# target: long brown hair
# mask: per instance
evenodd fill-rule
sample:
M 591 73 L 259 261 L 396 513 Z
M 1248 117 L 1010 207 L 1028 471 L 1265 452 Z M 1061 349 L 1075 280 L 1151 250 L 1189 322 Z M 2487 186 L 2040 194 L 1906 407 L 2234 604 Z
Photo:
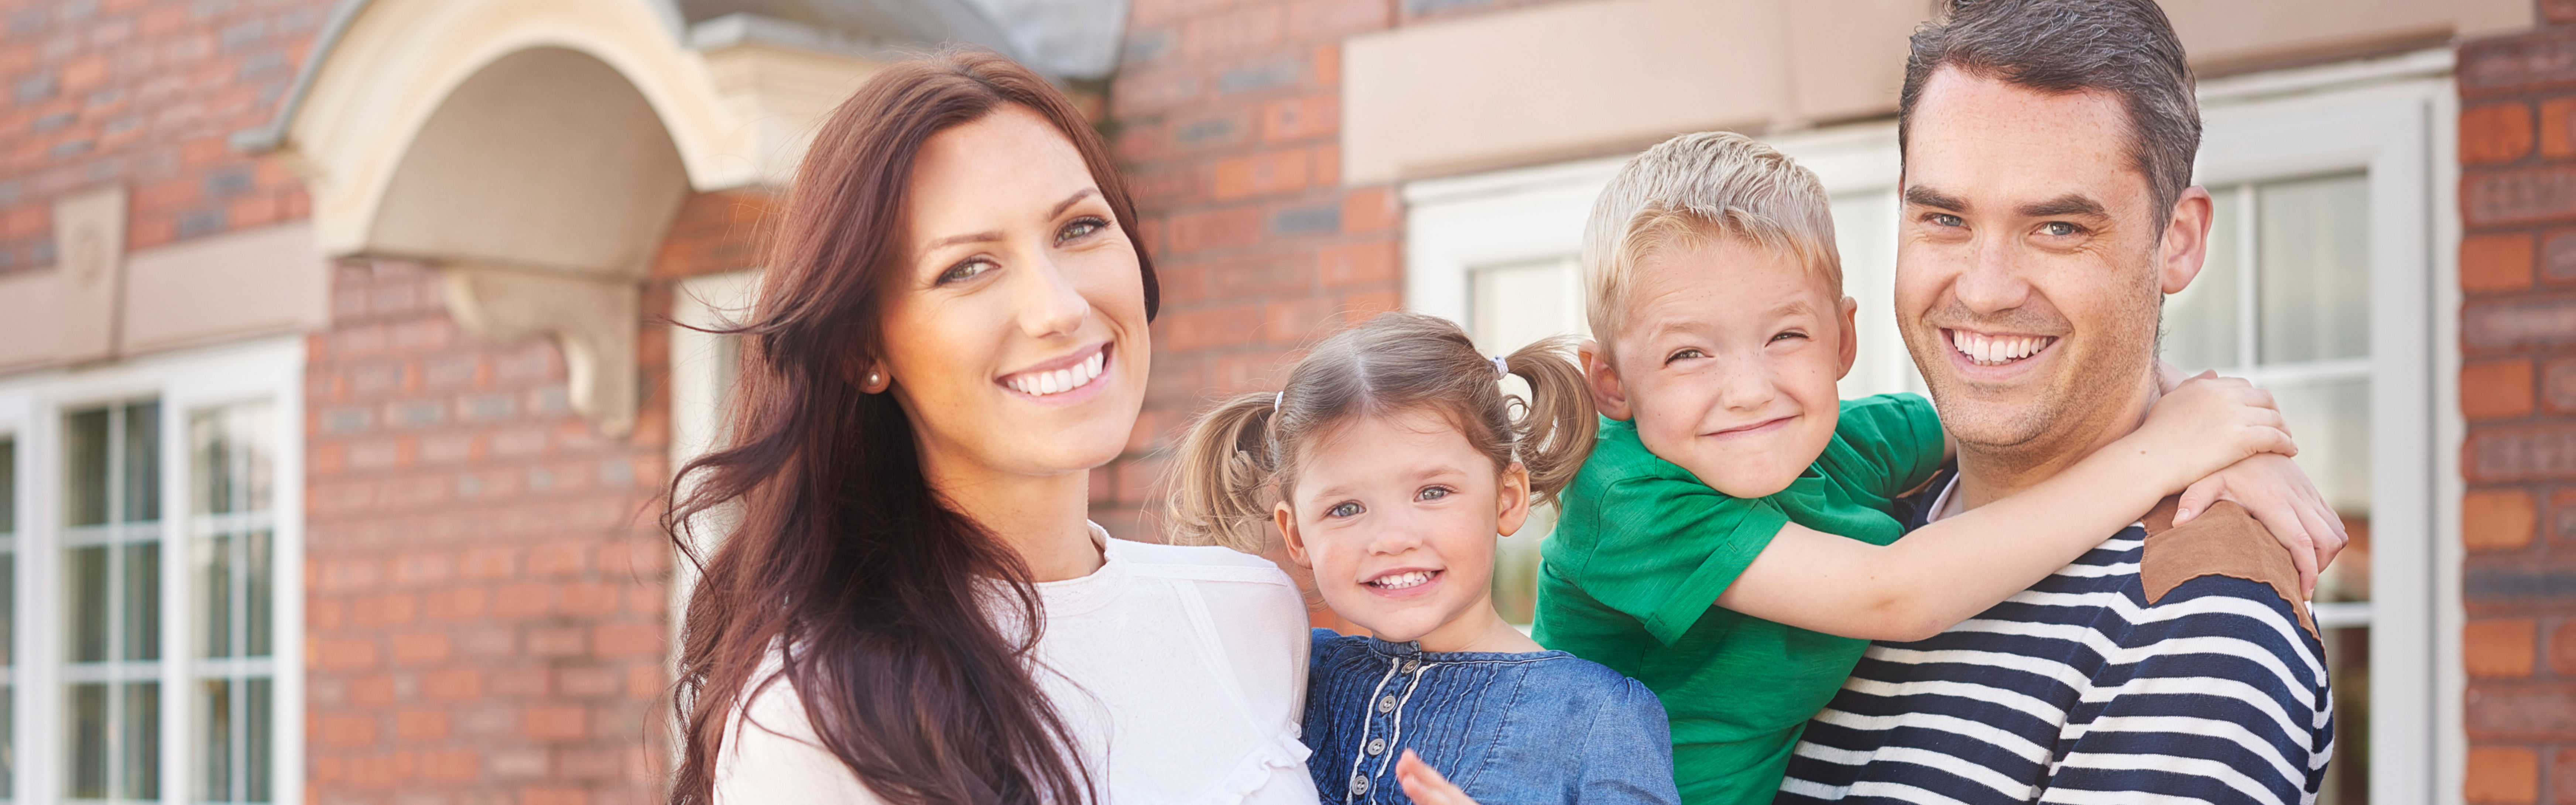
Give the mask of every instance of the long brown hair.
M 832 112 L 817 134 L 782 207 L 752 321 L 732 331 L 746 337 L 728 445 L 683 467 L 665 525 L 704 576 L 689 599 L 674 704 L 686 745 L 669 800 L 684 805 L 712 803 L 714 772 L 732 718 L 767 684 L 791 684 L 821 742 L 882 800 L 909 805 L 1077 803 L 1097 799 L 1094 782 L 1072 751 L 1066 726 L 1031 677 L 1027 661 L 1044 618 L 1029 571 L 1017 553 L 965 514 L 946 507 L 922 475 L 908 416 L 891 395 L 864 393 L 857 377 L 881 348 L 880 278 L 901 258 L 910 176 L 926 140 L 1010 105 L 1033 110 L 1069 137 L 1130 240 L 1139 243 L 1132 203 L 1102 140 L 1067 99 L 1037 74 L 988 51 L 955 49 L 887 66 Z M 732 522 L 711 558 L 698 555 L 686 529 L 720 519 Z M 1140 245 L 1137 256 L 1149 319 L 1159 303 L 1155 274 Z M 1011 613 L 987 614 L 994 578 Z M 777 675 L 757 673 L 772 651 L 784 655 Z
M 1354 417 L 1424 409 L 1445 417 L 1502 471 L 1514 460 L 1524 464 L 1535 500 L 1550 501 L 1570 482 L 1591 450 L 1598 424 L 1580 371 L 1568 357 L 1574 344 L 1570 337 L 1543 338 L 1501 360 L 1530 386 L 1529 398 L 1503 392 L 1495 360 L 1479 353 L 1467 333 L 1450 320 L 1416 313 L 1385 313 L 1320 341 L 1291 371 L 1280 393 L 1247 393 L 1221 403 L 1193 423 L 1177 461 L 1166 515 L 1174 542 L 1222 545 L 1257 554 L 1266 548 L 1274 503 L 1291 497 L 1303 446 Z

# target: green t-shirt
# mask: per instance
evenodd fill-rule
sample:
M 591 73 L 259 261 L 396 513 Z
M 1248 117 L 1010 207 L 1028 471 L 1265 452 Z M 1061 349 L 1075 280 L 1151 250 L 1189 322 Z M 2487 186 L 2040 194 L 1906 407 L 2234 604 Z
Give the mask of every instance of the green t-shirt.
M 1534 635 L 1537 642 L 1610 667 L 1647 685 L 1660 696 L 1671 720 L 1677 781 L 1685 804 L 1771 803 L 1802 726 L 1832 698 L 1855 666 L 1868 642 L 1796 628 L 1715 607 L 1714 602 L 1787 523 L 1884 546 L 1899 538 L 1902 526 L 1888 511 L 1893 498 L 1930 478 L 1943 460 L 1944 439 L 1932 405 L 1920 395 L 1898 394 L 1843 401 L 1834 437 L 1810 468 L 1782 492 L 1758 500 L 1729 497 L 1645 449 L 1632 422 L 1604 420 L 1595 449 L 1561 499 L 1560 521 L 1543 547 Z

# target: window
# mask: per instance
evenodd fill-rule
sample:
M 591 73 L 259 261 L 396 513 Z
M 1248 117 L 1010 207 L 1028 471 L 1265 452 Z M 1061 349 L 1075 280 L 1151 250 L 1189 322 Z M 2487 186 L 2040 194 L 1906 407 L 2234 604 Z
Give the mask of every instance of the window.
M 300 798 L 301 762 L 301 663 L 277 659 L 280 648 L 301 645 L 301 587 L 295 572 L 300 532 L 301 341 L 282 339 L 130 361 L 97 368 L 0 378 L 0 799 L 42 802 L 292 803 Z M 15 622 L 17 611 L 34 613 L 30 623 Z
M 2435 256 L 2453 250 L 2433 200 L 2447 182 L 2429 174 L 2456 115 L 2447 49 L 2395 57 L 2212 80 L 2201 85 L 2205 136 L 2197 177 L 2217 198 L 2216 242 L 2202 277 L 2167 302 L 2164 354 L 2178 364 L 2245 376 L 2274 391 L 2302 444 L 2301 462 L 2354 530 L 2355 544 L 2320 586 L 2316 610 L 2337 686 L 2340 738 L 2326 804 L 2439 801 L 2436 792 L 2461 790 L 2458 779 L 2435 780 L 2436 763 L 2457 775 L 2460 717 L 2435 711 L 2458 706 L 2456 670 L 2456 623 L 2436 628 L 2435 584 L 2457 575 L 2456 556 L 2436 553 L 2435 545 L 2456 545 L 2456 509 L 2457 498 L 2455 449 L 2435 449 L 2438 384 L 2457 373 L 2451 325 L 2436 326 L 2450 282 Z M 1541 283 L 1536 274 L 1576 253 L 1591 202 L 1624 160 L 1608 158 L 1407 184 L 1407 305 L 1466 323 L 1483 348 L 1500 351 L 1545 333 L 1576 331 L 1580 317 L 1556 318 L 1549 301 L 1502 289 Z M 1832 198 L 1848 293 L 1859 302 L 1858 358 L 1839 388 L 1845 397 L 1924 388 L 1893 322 L 1892 298 L 1899 164 L 1892 121 L 1773 135 L 1766 139 L 1816 173 Z M 1508 617 L 1526 618 L 1542 521 L 1503 543 L 1497 562 L 1496 601 Z

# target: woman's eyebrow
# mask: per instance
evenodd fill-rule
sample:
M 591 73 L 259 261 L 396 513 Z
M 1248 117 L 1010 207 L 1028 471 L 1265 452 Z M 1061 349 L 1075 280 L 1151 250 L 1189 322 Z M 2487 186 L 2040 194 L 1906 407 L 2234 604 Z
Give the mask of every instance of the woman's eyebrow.
M 1096 187 L 1086 187 L 1057 204 L 1049 213 L 1047 217 L 1051 219 L 1062 214 L 1068 209 L 1085 198 L 1099 193 Z
M 922 250 L 927 251 L 958 244 L 973 243 L 996 242 L 1004 240 L 1004 233 L 997 231 L 980 232 L 948 236 L 930 241 Z M 1086 198 L 1100 194 L 1096 187 L 1087 187 L 1076 192 L 1053 207 L 1046 217 L 1052 219 Z

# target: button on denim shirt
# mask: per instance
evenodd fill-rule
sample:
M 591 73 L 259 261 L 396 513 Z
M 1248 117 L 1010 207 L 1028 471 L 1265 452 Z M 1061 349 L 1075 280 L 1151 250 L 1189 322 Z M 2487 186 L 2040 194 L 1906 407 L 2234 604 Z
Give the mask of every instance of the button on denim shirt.
M 1303 737 L 1313 751 L 1307 761 L 1323 802 L 1410 804 L 1395 775 L 1395 760 L 1408 748 L 1482 805 L 1541 803 L 1677 803 L 1667 717 L 1659 699 L 1643 685 L 1605 667 L 1558 650 L 1527 653 L 1434 653 L 1421 651 L 1418 643 L 1395 643 L 1315 629 Z

